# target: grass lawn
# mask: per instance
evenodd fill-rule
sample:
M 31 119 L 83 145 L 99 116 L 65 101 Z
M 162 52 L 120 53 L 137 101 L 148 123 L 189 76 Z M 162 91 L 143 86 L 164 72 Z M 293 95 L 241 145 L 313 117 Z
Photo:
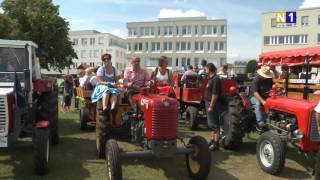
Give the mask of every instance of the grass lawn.
M 105 171 L 105 161 L 97 158 L 95 146 L 95 135 L 94 131 L 80 131 L 78 121 L 78 112 L 74 109 L 72 113 L 60 113 L 60 143 L 52 148 L 49 166 L 49 174 L 44 177 L 37 177 L 33 175 L 32 151 L 32 147 L 28 140 L 21 143 L 16 148 L 0 149 L 0 180 L 5 179 L 64 179 L 69 180 L 73 179 L 77 180 L 86 179 L 107 179 Z M 212 153 L 212 162 L 211 171 L 208 179 L 267 179 L 312 179 L 310 168 L 313 164 L 312 160 L 305 159 L 302 154 L 298 154 L 296 150 L 292 149 L 288 150 L 285 168 L 283 172 L 278 177 L 269 175 L 263 172 L 260 168 L 257 161 L 255 151 L 256 134 L 251 134 L 246 136 L 242 145 L 237 151 L 231 151 L 223 150 Z M 124 159 L 122 168 L 124 179 L 148 180 L 155 179 L 159 180 L 166 179 L 173 179 L 180 180 L 189 179 L 187 173 L 184 156 L 177 156 L 170 159 L 156 159 L 152 158 L 142 159 Z M 210 133 L 203 128 L 196 132 L 186 130 L 181 122 L 179 127 L 180 135 L 186 139 L 194 135 L 200 135 L 209 139 Z M 122 141 L 119 146 L 129 150 L 139 148 L 127 142 Z

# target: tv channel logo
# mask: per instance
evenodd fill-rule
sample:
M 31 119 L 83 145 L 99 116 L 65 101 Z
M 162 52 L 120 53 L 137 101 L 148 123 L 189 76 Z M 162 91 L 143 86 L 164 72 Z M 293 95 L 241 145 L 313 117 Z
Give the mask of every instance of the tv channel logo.
M 297 21 L 297 19 L 296 12 L 277 12 L 276 15 L 276 22 L 279 23 L 296 23 Z

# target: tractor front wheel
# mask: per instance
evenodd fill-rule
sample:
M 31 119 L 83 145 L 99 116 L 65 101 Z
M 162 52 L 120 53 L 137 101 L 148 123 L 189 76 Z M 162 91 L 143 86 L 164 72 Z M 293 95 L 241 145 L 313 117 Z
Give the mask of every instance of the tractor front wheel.
M 101 113 L 99 117 L 98 123 L 97 121 L 96 124 L 96 143 L 97 153 L 99 158 L 105 158 L 105 152 L 106 146 L 105 146 L 108 139 L 108 119 L 106 114 L 102 113 Z
M 34 149 L 33 154 L 33 158 L 34 164 L 35 174 L 40 176 L 45 175 L 47 174 L 48 170 L 48 165 L 50 153 L 50 144 L 49 133 L 50 133 L 48 128 L 45 128 L 41 129 L 36 129 L 34 130 L 33 141 L 33 145 Z
M 186 116 L 185 120 L 186 122 L 186 126 L 191 130 L 196 130 L 198 127 L 199 122 L 198 121 L 198 109 L 196 107 L 192 106 L 188 106 L 186 110 Z
M 105 153 L 106 153 L 106 163 L 107 175 L 109 178 L 109 180 L 121 180 L 122 178 L 122 169 L 120 155 L 120 151 L 117 143 L 114 139 L 110 139 L 106 144 L 107 149 Z
M 80 110 L 80 130 L 86 130 L 87 128 L 87 124 L 89 113 L 89 109 L 86 107 L 82 107 Z
M 270 174 L 276 175 L 279 174 L 284 167 L 285 161 L 285 156 L 286 152 L 282 141 L 280 137 L 277 135 L 271 132 L 264 132 L 259 138 L 257 144 L 256 150 L 257 154 L 257 158 L 260 166 L 263 170 L 264 171 Z
M 186 160 L 187 168 L 189 175 L 192 179 L 206 179 L 209 173 L 211 164 L 211 155 L 207 141 L 202 137 L 200 136 L 195 136 L 190 139 L 188 146 L 192 147 L 194 151 L 192 153 L 186 154 Z

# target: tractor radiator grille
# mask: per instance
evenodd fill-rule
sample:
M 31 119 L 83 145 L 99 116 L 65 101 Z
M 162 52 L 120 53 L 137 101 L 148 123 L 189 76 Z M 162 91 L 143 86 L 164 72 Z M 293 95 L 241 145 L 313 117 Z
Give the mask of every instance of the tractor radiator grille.
M 168 140 L 177 138 L 177 134 L 178 112 L 175 108 L 159 107 L 152 110 L 152 120 L 153 118 L 152 125 L 152 138 L 155 140 Z
M 7 124 L 6 126 L 7 120 L 7 115 L 6 100 L 6 96 L 0 96 L 0 136 L 6 135 L 6 130 Z
M 320 141 L 320 130 L 319 128 L 320 124 L 318 124 L 318 122 L 316 118 L 316 112 L 314 111 L 312 115 L 311 130 L 311 141 L 318 142 Z

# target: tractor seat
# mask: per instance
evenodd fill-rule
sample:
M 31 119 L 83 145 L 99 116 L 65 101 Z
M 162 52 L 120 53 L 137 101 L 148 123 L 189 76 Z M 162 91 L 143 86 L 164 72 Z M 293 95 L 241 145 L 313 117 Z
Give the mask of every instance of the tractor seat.
M 185 83 L 185 87 L 188 88 L 198 88 L 199 86 L 199 79 L 198 75 L 187 75 L 186 78 Z

